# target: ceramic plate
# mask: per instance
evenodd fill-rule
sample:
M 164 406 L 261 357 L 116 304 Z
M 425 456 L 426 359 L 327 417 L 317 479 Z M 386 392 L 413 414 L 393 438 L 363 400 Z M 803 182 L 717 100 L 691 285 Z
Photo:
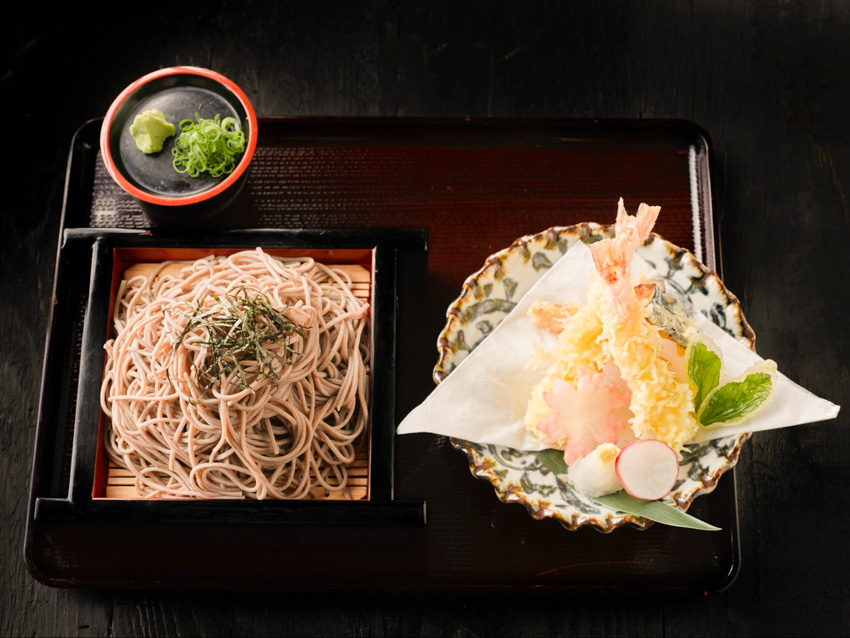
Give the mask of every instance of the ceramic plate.
M 446 325 L 438 338 L 439 359 L 433 373 L 438 384 L 503 320 L 534 282 L 577 241 L 591 243 L 613 235 L 613 227 L 587 223 L 575 226 L 551 228 L 541 233 L 520 238 L 509 247 L 489 257 L 483 268 L 466 280 L 460 295 L 448 308 Z M 557 478 L 531 453 L 494 445 L 484 445 L 452 438 L 451 445 L 467 454 L 472 475 L 492 484 L 500 501 L 523 504 L 534 519 L 555 518 L 572 531 L 588 525 L 606 533 L 627 524 L 644 530 L 652 523 L 646 519 L 605 507 L 583 497 Z M 689 252 L 654 234 L 637 252 L 660 273 L 669 291 L 676 296 L 688 314 L 701 313 L 728 333 L 750 347 L 754 348 L 755 336 L 745 319 L 737 298 L 727 290 L 717 275 L 706 268 Z M 722 474 L 736 465 L 743 444 L 751 435 L 743 434 L 699 444 L 688 445 L 683 452 L 677 484 L 665 502 L 686 511 L 697 496 L 713 491 Z

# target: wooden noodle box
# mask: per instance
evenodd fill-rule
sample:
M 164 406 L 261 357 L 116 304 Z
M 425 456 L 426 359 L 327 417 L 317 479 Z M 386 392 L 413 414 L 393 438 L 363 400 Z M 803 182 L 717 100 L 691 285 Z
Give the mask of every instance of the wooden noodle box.
M 145 524 L 243 521 L 247 517 L 254 523 L 285 524 L 422 524 L 425 520 L 425 502 L 393 500 L 393 469 L 394 417 L 395 243 L 400 237 L 402 244 L 425 247 L 422 231 L 355 232 L 297 231 L 230 232 L 216 234 L 214 241 L 161 234 L 116 232 L 81 229 L 65 232 L 62 259 L 75 262 L 72 269 L 80 272 L 80 262 L 88 256 L 91 275 L 85 302 L 74 412 L 68 494 L 36 498 L 34 522 L 41 525 L 127 521 Z M 130 471 L 110 464 L 103 445 L 105 421 L 99 398 L 105 359 L 104 342 L 109 338 L 112 310 L 120 279 L 147 270 L 164 261 L 188 262 L 210 254 L 225 255 L 258 247 L 273 256 L 309 256 L 325 264 L 340 266 L 351 276 L 353 294 L 370 303 L 370 343 L 372 348 L 370 378 L 370 420 L 368 444 L 350 466 L 350 492 L 316 490 L 309 499 L 266 500 L 240 499 L 143 499 L 138 493 Z M 167 269 L 182 268 L 184 264 L 172 264 Z

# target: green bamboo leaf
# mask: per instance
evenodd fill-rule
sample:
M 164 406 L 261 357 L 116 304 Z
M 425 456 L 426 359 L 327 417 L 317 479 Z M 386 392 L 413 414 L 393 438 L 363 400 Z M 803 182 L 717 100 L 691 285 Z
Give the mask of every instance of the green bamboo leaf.
M 544 450 L 533 452 L 537 459 L 550 471 L 556 475 L 567 475 L 568 467 L 563 459 L 564 452 L 561 450 L 549 448 Z
M 705 531 L 721 531 L 718 527 L 708 524 L 687 513 L 661 501 L 647 501 L 633 497 L 623 490 L 615 493 L 593 499 L 597 502 L 619 511 L 638 516 L 663 524 L 676 527 Z

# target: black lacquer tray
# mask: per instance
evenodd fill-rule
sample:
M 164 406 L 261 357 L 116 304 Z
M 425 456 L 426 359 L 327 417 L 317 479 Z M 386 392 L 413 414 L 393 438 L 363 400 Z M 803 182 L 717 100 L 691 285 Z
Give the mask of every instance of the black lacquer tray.
M 423 435 L 394 436 L 394 426 L 432 390 L 437 336 L 465 278 L 481 267 L 487 257 L 522 235 L 585 221 L 612 223 L 620 195 L 630 210 L 642 201 L 663 206 L 656 233 L 693 252 L 712 269 L 721 270 L 711 196 L 710 141 L 700 127 L 681 121 L 442 120 L 394 119 L 260 118 L 259 143 L 243 198 L 230 216 L 193 231 L 160 229 L 110 180 L 97 152 L 98 120 L 85 124 L 76 135 L 71 149 L 34 460 L 25 553 L 33 575 L 49 585 L 196 588 L 338 588 L 553 591 L 580 590 L 712 592 L 730 585 L 739 564 L 734 472 L 726 473 L 713 493 L 697 499 L 690 511 L 724 531 L 707 533 L 654 525 L 648 530 L 620 529 L 607 536 L 588 528 L 571 533 L 552 520 L 536 521 L 522 507 L 500 503 L 490 485 L 472 478 L 465 458 L 442 437 Z M 375 251 L 375 422 L 372 463 L 373 498 L 367 503 L 195 503 L 106 502 L 92 497 L 91 434 L 83 425 L 96 418 L 104 325 L 90 318 L 102 315 L 106 273 L 116 246 L 281 246 Z

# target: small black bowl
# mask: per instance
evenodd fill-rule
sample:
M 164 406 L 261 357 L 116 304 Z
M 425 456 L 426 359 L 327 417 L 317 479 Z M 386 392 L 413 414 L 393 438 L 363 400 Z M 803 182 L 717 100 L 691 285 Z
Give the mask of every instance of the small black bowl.
M 162 69 L 146 75 L 129 85 L 112 103 L 103 122 L 100 140 L 102 158 L 110 175 L 124 190 L 135 197 L 148 217 L 159 225 L 174 226 L 188 226 L 219 215 L 232 206 L 244 189 L 248 169 L 257 145 L 257 118 L 252 105 L 244 93 L 235 83 L 218 73 L 204 68 L 180 66 Z M 216 116 L 237 118 L 246 136 L 246 146 L 232 173 L 215 178 L 206 173 L 191 177 L 174 169 L 172 152 L 175 138 L 180 132 L 179 122 L 196 119 L 196 115 L 209 120 Z M 138 149 L 129 128 L 138 114 L 152 109 L 160 110 L 176 128 L 176 135 L 168 138 L 161 151 L 147 155 Z

